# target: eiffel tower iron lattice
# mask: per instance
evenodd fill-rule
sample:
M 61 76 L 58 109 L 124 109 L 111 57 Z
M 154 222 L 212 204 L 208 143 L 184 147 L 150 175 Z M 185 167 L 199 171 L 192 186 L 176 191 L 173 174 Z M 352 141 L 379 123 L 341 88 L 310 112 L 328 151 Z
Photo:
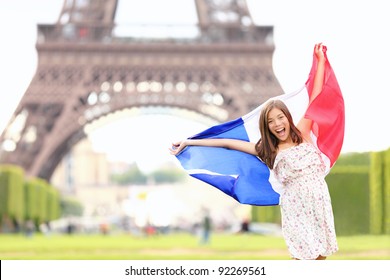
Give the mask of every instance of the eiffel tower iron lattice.
M 254 24 L 245 1 L 241 0 L 194 0 L 199 22 L 194 26 L 120 26 L 115 23 L 115 17 L 120 1 L 116 0 L 65 0 L 57 22 L 53 24 L 39 24 L 36 46 L 38 61 L 36 72 L 0 139 L 0 164 L 14 164 L 23 167 L 27 175 L 50 180 L 57 165 L 76 143 L 85 137 L 84 126 L 110 113 L 130 108 L 155 106 L 186 109 L 212 118 L 220 122 L 230 120 L 245 114 L 270 97 L 281 94 L 282 90 L 272 70 L 272 58 L 274 47 L 272 26 L 258 26 Z M 159 37 L 145 36 L 148 30 L 158 31 Z M 124 29 L 133 30 L 133 34 L 122 35 Z

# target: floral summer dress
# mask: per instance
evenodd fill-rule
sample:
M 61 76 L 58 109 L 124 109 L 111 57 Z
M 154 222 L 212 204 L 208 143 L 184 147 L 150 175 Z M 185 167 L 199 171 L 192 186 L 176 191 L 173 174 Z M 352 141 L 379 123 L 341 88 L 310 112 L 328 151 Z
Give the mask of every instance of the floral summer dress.
M 320 154 L 316 147 L 309 143 L 303 143 L 280 151 L 276 157 L 274 165 L 274 172 L 276 177 L 284 186 L 281 196 L 282 230 L 289 252 L 293 258 L 302 259 L 316 259 L 319 255 L 328 256 L 337 251 L 338 247 L 336 238 L 331 201 L 327 185 L 324 178 L 325 174 L 325 167 Z

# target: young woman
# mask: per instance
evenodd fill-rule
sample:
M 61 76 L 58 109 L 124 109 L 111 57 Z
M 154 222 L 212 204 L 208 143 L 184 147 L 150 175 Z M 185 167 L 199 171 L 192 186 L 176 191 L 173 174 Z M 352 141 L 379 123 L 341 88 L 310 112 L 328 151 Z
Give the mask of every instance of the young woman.
M 284 186 L 280 201 L 282 217 L 282 232 L 292 259 L 324 259 L 338 250 L 331 201 L 327 185 L 325 181 L 325 165 L 319 152 L 312 142 L 310 135 L 312 121 L 303 117 L 295 127 L 291 114 L 285 104 L 279 100 L 272 100 L 265 105 L 260 115 L 259 126 L 262 138 L 256 143 L 230 139 L 188 139 L 172 144 L 171 154 L 177 155 L 187 146 L 192 145 L 221 147 L 238 150 L 257 156 L 274 172 L 275 176 Z M 318 61 L 312 92 L 309 102 L 310 104 L 321 92 L 324 80 L 325 62 L 326 58 L 325 53 L 326 47 L 321 44 L 316 44 L 314 51 Z

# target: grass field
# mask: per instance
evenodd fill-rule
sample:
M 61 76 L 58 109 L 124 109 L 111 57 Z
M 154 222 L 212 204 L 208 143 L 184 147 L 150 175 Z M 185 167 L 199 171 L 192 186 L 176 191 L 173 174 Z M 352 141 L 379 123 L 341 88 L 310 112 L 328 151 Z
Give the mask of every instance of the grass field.
M 290 260 L 284 241 L 281 237 L 272 237 L 257 235 L 239 235 L 213 234 L 209 245 L 199 245 L 197 236 L 188 234 L 174 234 L 146 237 L 137 237 L 129 235 L 54 235 L 48 236 L 38 235 L 28 238 L 23 235 L 14 235 L 2 234 L 0 238 L 0 259 L 5 260 L 103 260 L 256 260 L 260 259 L 267 260 Z M 327 259 L 332 260 L 390 260 L 390 236 L 358 236 L 338 237 L 339 251 Z

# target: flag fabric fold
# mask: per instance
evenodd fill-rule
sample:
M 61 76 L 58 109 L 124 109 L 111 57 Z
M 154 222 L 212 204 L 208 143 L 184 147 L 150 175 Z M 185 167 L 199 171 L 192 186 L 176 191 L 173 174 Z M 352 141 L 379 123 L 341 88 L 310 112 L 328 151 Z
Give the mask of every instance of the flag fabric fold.
M 193 177 L 211 185 L 243 204 L 265 206 L 279 204 L 282 187 L 274 177 L 272 172 L 258 157 L 238 151 L 218 147 L 188 146 L 176 156 L 184 169 Z M 313 56 L 312 67 L 307 80 L 303 87 L 297 91 L 270 98 L 282 100 L 288 107 L 293 117 L 294 122 L 298 122 L 303 116 L 313 121 L 312 130 L 312 138 L 320 151 L 327 167 L 327 173 L 336 161 L 341 151 L 344 137 L 345 116 L 344 111 L 344 102 L 338 82 L 325 52 L 326 59 L 324 84 L 321 93 L 309 104 L 309 99 L 317 66 L 317 58 Z M 189 138 L 193 139 L 214 138 L 224 138 L 239 139 L 256 143 L 260 139 L 259 124 L 259 118 L 261 110 L 266 101 L 252 111 L 238 119 L 211 127 Z

